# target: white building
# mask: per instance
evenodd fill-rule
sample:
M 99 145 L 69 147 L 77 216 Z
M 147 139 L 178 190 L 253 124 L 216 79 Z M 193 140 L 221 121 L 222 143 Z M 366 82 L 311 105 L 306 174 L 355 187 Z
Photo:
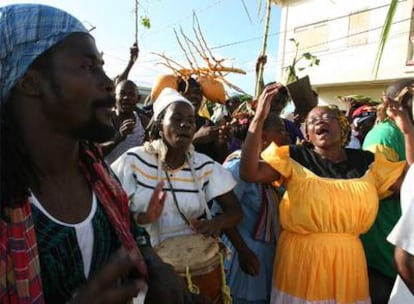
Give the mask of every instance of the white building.
M 385 87 L 391 82 L 397 79 L 409 77 L 414 77 L 414 22 L 413 18 L 414 6 L 414 0 L 400 0 L 383 54 L 377 76 L 373 71 L 374 64 L 382 28 L 389 8 L 390 0 L 384 0 L 274 0 L 281 7 L 281 21 L 279 43 L 277 79 L 284 82 L 286 78 L 285 68 L 291 64 L 294 56 L 295 46 L 289 39 L 294 38 L 299 44 L 299 55 L 305 52 L 309 52 L 320 59 L 320 65 L 309 68 L 297 73 L 300 78 L 308 73 L 314 89 L 318 92 L 320 103 L 336 103 L 342 107 L 342 103 L 338 101 L 337 96 L 352 95 L 366 95 L 379 100 Z

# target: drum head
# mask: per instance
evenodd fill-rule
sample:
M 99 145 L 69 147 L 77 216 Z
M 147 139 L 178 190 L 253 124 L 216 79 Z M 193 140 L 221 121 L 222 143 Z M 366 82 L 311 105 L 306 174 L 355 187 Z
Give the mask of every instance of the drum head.
M 219 251 L 219 246 L 217 241 L 212 238 L 203 236 L 198 234 L 196 235 L 189 235 L 170 238 L 166 240 L 154 247 L 155 250 L 164 262 L 171 264 L 178 273 L 186 273 L 186 267 L 188 267 L 192 270 L 200 270 L 203 268 L 219 263 L 218 253 Z

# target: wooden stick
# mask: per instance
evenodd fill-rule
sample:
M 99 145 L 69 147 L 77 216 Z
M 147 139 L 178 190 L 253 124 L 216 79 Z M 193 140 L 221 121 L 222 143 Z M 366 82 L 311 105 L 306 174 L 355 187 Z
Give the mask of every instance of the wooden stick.
M 192 56 L 194 63 L 197 69 L 199 68 L 197 61 L 192 51 L 191 45 L 195 46 L 194 45 L 193 43 L 184 33 L 182 27 L 180 27 L 180 30 L 181 34 L 184 38 L 184 40 L 186 44 L 191 56 Z M 198 53 L 197 47 L 195 47 L 195 48 Z
M 177 41 L 185 56 L 192 70 L 193 69 L 194 71 L 194 67 L 193 64 L 188 56 L 187 52 L 181 42 L 175 29 L 174 28 L 174 33 Z

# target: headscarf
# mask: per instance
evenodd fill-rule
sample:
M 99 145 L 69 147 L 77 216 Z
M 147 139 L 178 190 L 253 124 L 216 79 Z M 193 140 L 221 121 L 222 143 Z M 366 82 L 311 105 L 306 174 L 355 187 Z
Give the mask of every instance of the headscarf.
M 174 103 L 181 102 L 187 103 L 189 105 L 194 109 L 194 107 L 192 103 L 187 99 L 175 90 L 171 88 L 164 88 L 158 97 L 155 101 L 153 105 L 153 119 L 155 120 L 159 119 L 160 114 L 169 106 Z
M 27 70 L 37 57 L 72 33 L 79 32 L 88 32 L 81 22 L 71 15 L 66 12 L 56 8 L 49 6 L 37 4 L 19 4 L 0 7 L 0 105 L 6 101 L 10 91 Z
M 194 108 L 192 103 L 175 90 L 171 88 L 164 88 L 159 95 L 153 104 L 153 116 L 147 128 L 152 129 L 156 121 L 160 119 L 161 113 L 167 109 L 170 105 L 178 102 L 182 102 L 188 104 L 193 110 Z M 144 147 L 145 151 L 151 154 L 157 154 L 161 161 L 165 161 L 165 158 L 168 151 L 168 148 L 162 139 L 154 139 L 144 143 Z M 190 145 L 187 152 L 191 154 L 194 150 L 193 145 Z
M 376 118 L 376 112 L 377 114 L 376 108 L 375 106 L 367 105 L 363 105 L 359 107 L 352 113 L 352 122 L 355 127 L 359 127 L 363 122 L 372 117 Z

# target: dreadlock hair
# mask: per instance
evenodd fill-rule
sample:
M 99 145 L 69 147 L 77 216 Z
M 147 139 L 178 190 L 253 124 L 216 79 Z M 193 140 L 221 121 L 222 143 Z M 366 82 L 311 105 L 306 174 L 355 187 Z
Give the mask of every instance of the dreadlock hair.
M 341 143 L 342 147 L 346 147 L 348 144 L 351 138 L 351 126 L 346 116 L 336 105 L 330 104 L 331 105 L 321 106 L 317 106 L 317 108 L 324 109 L 329 111 L 334 115 L 335 115 L 337 120 L 338 120 L 341 130 Z M 308 134 L 307 118 L 305 121 L 305 133 Z M 309 145 L 313 145 L 308 141 L 304 144 Z
M 39 184 L 38 178 L 41 173 L 32 160 L 28 152 L 29 148 L 24 145 L 22 135 L 15 117 L 15 113 L 13 113 L 13 104 L 15 96 L 16 86 L 11 89 L 6 100 L 0 108 L 0 152 L 0 182 L 1 186 L 0 193 L 0 215 L 4 220 L 8 220 L 5 209 L 20 206 L 25 203 L 27 198 L 30 194 L 29 188 L 34 185 L 35 186 Z M 44 74 L 49 73 L 52 69 L 51 53 L 53 52 L 54 47 L 52 47 L 37 58 L 28 69 L 35 69 Z
M 1 123 L 1 159 L 0 167 L 1 195 L 0 206 L 2 218 L 5 218 L 4 209 L 9 208 L 16 207 L 24 203 L 29 195 L 29 185 L 37 180 L 38 171 L 28 154 L 28 150 L 24 145 L 20 130 L 12 112 L 12 106 L 13 98 L 9 97 L 0 109 Z

